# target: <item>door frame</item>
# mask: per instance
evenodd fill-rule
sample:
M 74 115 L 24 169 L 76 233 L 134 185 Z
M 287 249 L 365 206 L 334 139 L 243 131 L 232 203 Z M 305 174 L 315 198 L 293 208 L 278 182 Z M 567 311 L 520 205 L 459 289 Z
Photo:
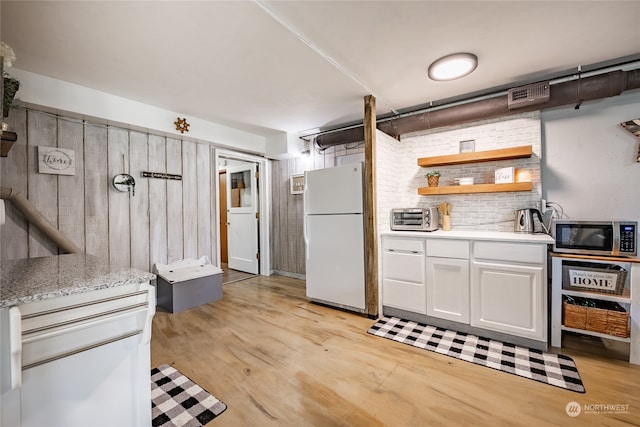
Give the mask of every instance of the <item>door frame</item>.
M 260 275 L 265 276 L 271 276 L 270 249 L 270 235 L 271 213 L 270 205 L 271 195 L 271 177 L 270 164 L 269 160 L 263 157 L 225 149 L 214 148 L 214 163 L 213 161 L 214 172 L 215 188 L 219 188 L 219 162 L 221 158 L 251 162 L 257 163 L 257 169 L 259 174 L 258 185 L 258 199 L 260 219 L 259 226 Z M 218 193 L 215 202 L 215 224 L 217 237 L 216 242 L 217 265 L 220 265 L 221 260 L 220 233 L 220 196 Z
M 218 170 L 218 203 L 220 203 L 220 208 L 216 210 L 219 214 L 219 220 L 218 222 L 219 226 L 227 223 L 227 192 L 226 190 L 227 170 Z M 220 266 L 224 263 L 228 263 L 228 247 L 227 243 L 228 237 L 226 227 L 220 227 L 218 237 L 219 235 L 220 247 L 220 259 L 221 261 Z M 224 175 L 224 184 L 221 179 Z

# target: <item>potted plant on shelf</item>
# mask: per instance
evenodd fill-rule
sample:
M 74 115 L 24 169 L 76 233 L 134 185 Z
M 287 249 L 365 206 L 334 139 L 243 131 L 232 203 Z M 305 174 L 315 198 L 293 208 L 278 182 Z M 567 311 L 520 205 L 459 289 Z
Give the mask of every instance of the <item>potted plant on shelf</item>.
M 440 172 L 438 171 L 430 171 L 425 174 L 426 179 L 427 178 L 429 188 L 430 187 L 437 187 L 439 183 Z

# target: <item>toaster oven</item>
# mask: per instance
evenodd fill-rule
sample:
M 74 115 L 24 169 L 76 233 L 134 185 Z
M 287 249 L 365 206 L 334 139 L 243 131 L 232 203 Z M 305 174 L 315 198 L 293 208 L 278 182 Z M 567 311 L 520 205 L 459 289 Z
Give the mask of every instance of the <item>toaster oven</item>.
M 427 208 L 408 208 L 392 209 L 390 218 L 391 230 L 402 230 L 425 231 L 433 231 L 438 229 L 439 219 L 439 213 L 437 209 L 433 207 Z

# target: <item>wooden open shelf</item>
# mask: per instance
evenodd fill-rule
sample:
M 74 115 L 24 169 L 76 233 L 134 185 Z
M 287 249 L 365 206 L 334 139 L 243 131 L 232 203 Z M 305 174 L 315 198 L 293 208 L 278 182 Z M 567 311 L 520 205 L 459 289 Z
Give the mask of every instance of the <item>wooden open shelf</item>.
M 640 258 L 634 257 L 610 256 L 595 255 L 577 254 L 573 254 L 557 252 L 550 252 L 551 257 L 557 257 L 577 259 L 587 260 L 604 261 L 613 261 L 635 263 L 640 263 Z
M 601 333 L 587 330 L 568 327 L 561 324 L 561 330 L 568 331 L 585 335 L 588 335 L 606 339 L 619 341 L 629 343 L 631 343 L 631 338 L 623 338 L 618 336 Z
M 503 149 L 464 153 L 449 155 L 420 158 L 417 159 L 418 166 L 425 167 L 431 167 L 445 165 L 453 165 L 489 161 L 513 159 L 532 157 L 532 145 L 527 146 L 511 147 Z M 508 191 L 522 191 L 520 190 L 505 190 Z
M 571 290 L 562 288 L 561 291 L 562 295 L 566 295 L 582 297 L 601 300 L 606 301 L 610 301 L 627 304 L 631 303 L 631 293 L 629 288 L 624 288 L 623 293 L 619 295 L 617 294 L 604 293 L 595 291 L 581 290 Z
M 17 141 L 17 135 L 15 132 L 7 131 L 3 131 L 1 136 L 0 149 L 0 157 L 7 157 L 8 153 L 12 147 L 15 141 Z
M 418 195 L 435 195 L 458 194 L 483 193 L 502 192 L 532 191 L 533 186 L 533 182 L 520 182 L 518 183 L 494 184 L 461 185 L 436 187 L 424 187 L 418 188 Z

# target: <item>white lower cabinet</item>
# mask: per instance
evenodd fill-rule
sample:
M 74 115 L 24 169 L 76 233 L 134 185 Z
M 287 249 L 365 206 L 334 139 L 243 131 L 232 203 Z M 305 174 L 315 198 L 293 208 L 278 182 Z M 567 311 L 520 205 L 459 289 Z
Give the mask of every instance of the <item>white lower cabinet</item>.
M 546 342 L 547 338 L 547 290 L 545 276 L 545 247 L 541 245 L 485 242 L 476 242 L 474 249 L 474 258 L 471 265 L 470 308 L 470 322 L 472 326 Z M 491 260 L 497 257 L 501 260 Z
M 425 278 L 425 264 L 424 239 L 399 238 L 387 237 L 382 239 L 382 297 L 383 305 L 426 315 Z
M 427 240 L 427 263 L 426 302 L 427 315 L 443 319 L 469 324 L 469 242 L 462 240 L 433 240 Z
M 437 319 L 455 322 L 480 335 L 484 331 L 490 331 L 500 340 L 504 333 L 536 344 L 547 342 L 547 315 L 548 311 L 546 277 L 546 264 L 547 242 L 535 243 L 520 243 L 500 241 L 382 236 L 382 298 L 383 306 L 424 315 L 424 321 L 428 322 Z
M 146 282 L 129 284 L 30 302 L 0 310 L 0 367 L 0 426 L 23 427 L 61 426 L 68 427 L 103 426 L 151 426 L 150 351 L 151 325 L 156 305 L 155 287 Z M 88 282 L 106 279 L 89 277 Z

